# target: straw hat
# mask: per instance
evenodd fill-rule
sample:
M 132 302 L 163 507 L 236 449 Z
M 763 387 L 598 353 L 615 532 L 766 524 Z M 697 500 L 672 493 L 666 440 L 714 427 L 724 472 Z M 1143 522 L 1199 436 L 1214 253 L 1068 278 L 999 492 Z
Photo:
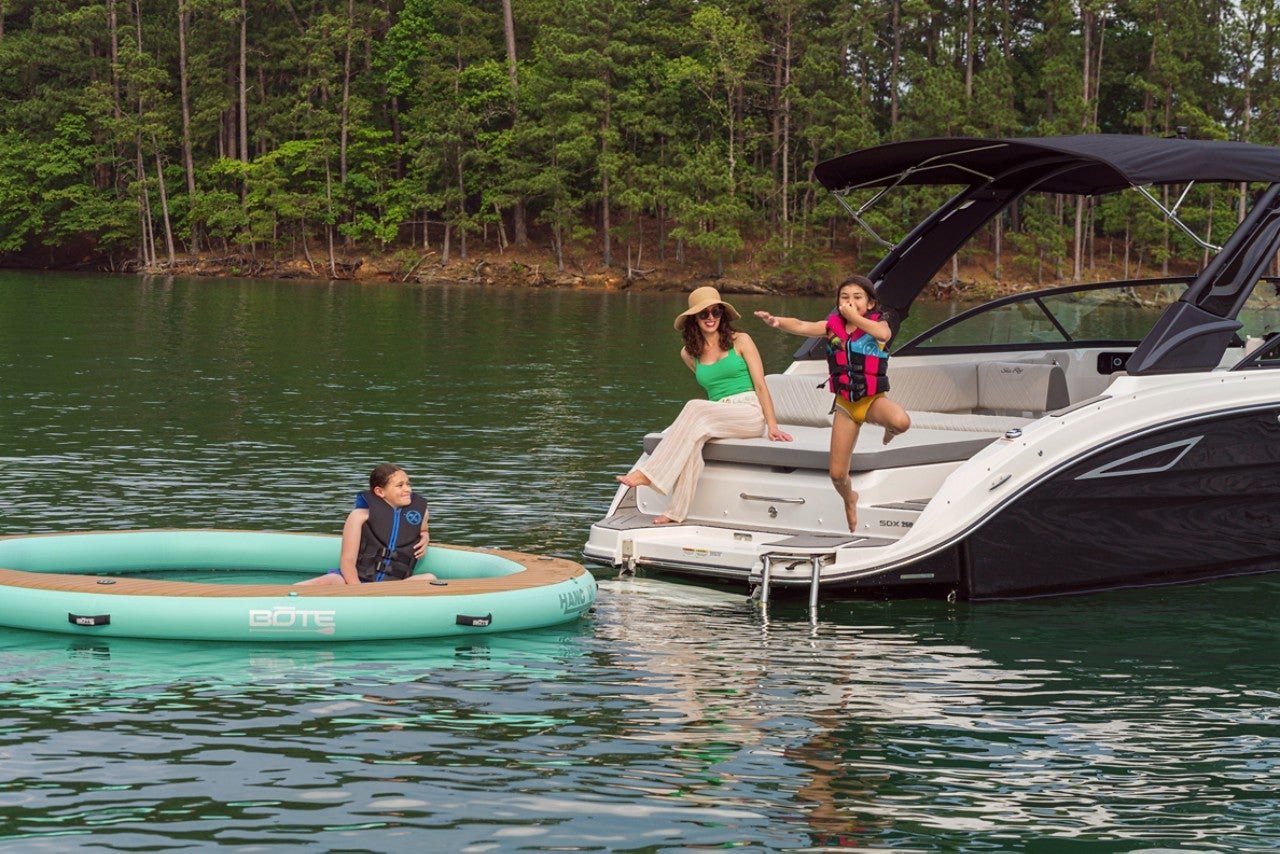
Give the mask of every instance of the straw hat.
M 704 286 L 696 289 L 689 294 L 688 301 L 688 309 L 675 318 L 674 327 L 678 330 L 682 330 L 688 317 L 696 315 L 708 307 L 719 304 L 723 306 L 730 320 L 740 320 L 740 314 L 728 303 L 722 300 L 717 289 L 709 286 Z

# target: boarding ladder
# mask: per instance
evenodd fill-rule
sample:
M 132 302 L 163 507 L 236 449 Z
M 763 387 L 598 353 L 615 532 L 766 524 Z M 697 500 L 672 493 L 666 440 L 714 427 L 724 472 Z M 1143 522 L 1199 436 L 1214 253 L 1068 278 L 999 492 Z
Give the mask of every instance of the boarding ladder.
M 759 604 L 762 610 L 767 610 L 770 599 L 774 566 L 778 563 L 786 563 L 807 562 L 810 567 L 809 597 L 809 614 L 811 623 L 817 623 L 817 608 L 822 566 L 835 560 L 835 553 L 831 545 L 798 546 L 793 545 L 784 547 L 767 547 L 760 555 L 762 565 L 759 592 Z

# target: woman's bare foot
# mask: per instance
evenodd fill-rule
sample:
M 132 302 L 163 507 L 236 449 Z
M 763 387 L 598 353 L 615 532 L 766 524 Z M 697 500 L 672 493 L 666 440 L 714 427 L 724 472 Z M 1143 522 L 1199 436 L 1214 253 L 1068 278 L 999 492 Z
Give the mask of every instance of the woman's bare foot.
M 883 444 L 888 445 L 896 437 L 901 434 L 885 426 L 884 431 Z
M 851 493 L 845 504 L 846 515 L 850 533 L 857 533 L 857 493 Z
M 637 470 L 635 470 L 625 475 L 616 476 L 615 478 L 618 482 L 630 487 L 649 486 L 652 482 L 644 473 Z
M 657 525 L 673 524 L 677 521 L 665 515 L 660 515 L 654 518 L 653 523 Z

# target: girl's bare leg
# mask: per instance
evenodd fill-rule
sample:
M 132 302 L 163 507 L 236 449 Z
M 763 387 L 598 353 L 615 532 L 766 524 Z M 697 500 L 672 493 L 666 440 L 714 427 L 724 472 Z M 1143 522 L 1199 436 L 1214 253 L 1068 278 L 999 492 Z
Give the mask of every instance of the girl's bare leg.
M 844 503 L 847 521 L 850 532 L 857 532 L 857 504 L 858 494 L 852 489 L 849 468 L 851 454 L 861 428 L 840 407 L 836 407 L 836 412 L 833 418 L 830 451 L 829 474 L 834 487 Z
M 887 445 L 896 436 L 907 431 L 911 425 L 910 417 L 900 405 L 886 397 L 882 397 L 872 403 L 867 412 L 866 421 L 884 427 L 884 436 L 883 443 Z
M 295 586 L 318 586 L 341 585 L 346 583 L 340 574 L 328 573 L 322 576 L 295 583 Z

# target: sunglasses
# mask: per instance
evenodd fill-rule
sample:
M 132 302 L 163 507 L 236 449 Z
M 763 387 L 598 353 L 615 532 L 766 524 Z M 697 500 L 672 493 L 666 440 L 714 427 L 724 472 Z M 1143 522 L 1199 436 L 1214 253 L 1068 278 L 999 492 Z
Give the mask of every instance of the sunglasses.
M 700 319 L 704 319 L 719 318 L 723 316 L 723 310 L 721 306 L 715 305 L 703 310 L 696 315 Z

